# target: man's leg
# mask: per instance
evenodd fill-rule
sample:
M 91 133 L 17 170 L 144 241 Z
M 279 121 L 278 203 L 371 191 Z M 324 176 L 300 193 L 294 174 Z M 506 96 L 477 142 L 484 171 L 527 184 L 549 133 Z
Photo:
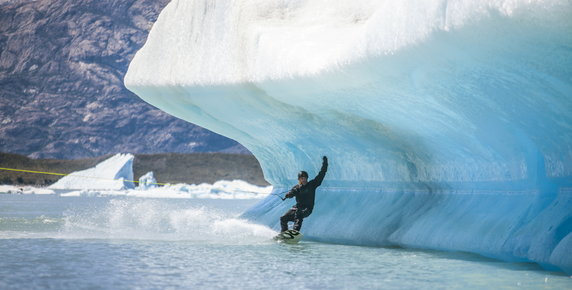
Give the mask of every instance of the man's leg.
M 293 229 L 297 231 L 300 231 L 302 226 L 303 220 L 304 218 L 309 216 L 310 215 L 312 211 L 310 209 L 306 208 L 304 209 L 302 209 L 295 211 L 295 215 L 294 219 L 295 223 Z
M 281 232 L 287 231 L 288 229 L 288 222 L 291 221 L 295 221 L 296 209 L 297 208 L 293 207 L 284 214 L 280 219 L 281 228 Z

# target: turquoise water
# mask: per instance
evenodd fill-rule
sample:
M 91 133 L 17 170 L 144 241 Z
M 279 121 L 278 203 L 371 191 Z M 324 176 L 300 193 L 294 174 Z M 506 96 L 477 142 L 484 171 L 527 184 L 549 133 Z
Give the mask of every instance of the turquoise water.
M 91 288 L 95 289 L 172 288 L 199 289 L 225 288 L 242 289 L 410 289 L 525 288 L 572 289 L 572 279 L 563 274 L 544 271 L 532 263 L 508 263 L 464 253 L 435 252 L 396 248 L 361 247 L 319 243 L 305 240 L 296 245 L 277 244 L 271 240 L 273 232 L 267 228 L 236 218 L 247 208 L 255 204 L 257 200 L 141 199 L 131 198 L 65 198 L 54 196 L 15 195 L 0 195 L 0 289 L 28 289 L 45 288 L 66 289 Z

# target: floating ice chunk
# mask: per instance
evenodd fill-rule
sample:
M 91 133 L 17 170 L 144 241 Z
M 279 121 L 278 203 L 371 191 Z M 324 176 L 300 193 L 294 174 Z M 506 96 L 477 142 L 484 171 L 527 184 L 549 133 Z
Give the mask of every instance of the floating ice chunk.
M 154 176 L 153 171 L 149 172 L 139 178 L 139 184 L 137 188 L 139 190 L 145 190 L 149 188 L 153 188 L 157 187 L 157 181 Z
M 4 185 L 0 185 L 0 194 L 52 194 L 56 193 L 52 190 L 45 188 L 40 188 L 28 186 L 24 186 Z
M 118 154 L 98 164 L 94 167 L 89 169 L 74 172 L 64 177 L 52 185 L 47 188 L 52 189 L 58 189 L 62 190 L 69 189 L 84 189 L 82 190 L 92 189 L 96 190 L 111 189 L 119 190 L 133 188 L 133 174 L 132 165 L 134 156 L 131 154 Z

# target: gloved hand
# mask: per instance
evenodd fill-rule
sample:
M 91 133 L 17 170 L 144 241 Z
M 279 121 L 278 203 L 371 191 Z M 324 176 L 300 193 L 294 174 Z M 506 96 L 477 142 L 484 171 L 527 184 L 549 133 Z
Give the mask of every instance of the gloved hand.
M 323 162 L 327 164 L 328 162 L 328 158 L 325 156 L 323 156 Z
M 285 198 L 290 198 L 294 197 L 294 193 L 292 192 L 288 192 L 285 196 Z

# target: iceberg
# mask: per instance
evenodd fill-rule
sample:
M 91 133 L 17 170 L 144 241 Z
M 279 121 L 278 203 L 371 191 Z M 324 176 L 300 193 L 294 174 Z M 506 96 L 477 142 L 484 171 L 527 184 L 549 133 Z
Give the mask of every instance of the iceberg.
M 304 235 L 313 240 L 360 245 L 393 246 L 471 252 L 508 261 L 536 262 L 546 268 L 572 273 L 572 32 L 572 2 L 555 0 L 405 1 L 246 0 L 242 1 L 173 0 L 163 9 L 144 46 L 136 54 L 125 77 L 125 85 L 145 101 L 175 116 L 236 140 L 256 155 L 275 194 L 280 194 L 296 183 L 296 174 L 300 169 L 316 175 L 322 154 L 330 158 L 330 166 L 323 185 L 318 189 L 315 211 L 304 223 Z M 278 217 L 293 204 L 272 194 L 245 213 L 244 217 L 278 230 Z
M 134 188 L 133 179 L 133 172 L 132 167 L 134 156 L 131 154 L 117 154 L 94 166 L 96 167 L 74 172 L 62 178 L 55 183 L 49 186 L 48 189 L 57 190 L 120 190 Z
M 146 190 L 152 188 L 156 188 L 157 186 L 157 181 L 154 176 L 153 171 L 149 172 L 139 178 L 138 186 L 136 188 L 139 190 Z

